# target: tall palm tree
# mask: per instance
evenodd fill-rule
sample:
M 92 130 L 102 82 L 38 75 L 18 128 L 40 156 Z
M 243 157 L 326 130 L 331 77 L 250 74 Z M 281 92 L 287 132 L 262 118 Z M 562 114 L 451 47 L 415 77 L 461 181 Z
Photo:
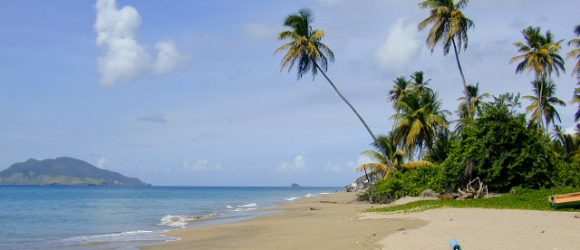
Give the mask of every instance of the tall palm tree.
M 519 41 L 514 44 L 520 53 L 511 59 L 512 62 L 520 61 L 516 69 L 516 73 L 520 73 L 526 71 L 535 73 L 536 80 L 544 76 L 550 76 L 554 71 L 558 76 L 560 71 L 565 71 L 563 58 L 560 56 L 559 51 L 561 48 L 561 42 L 564 40 L 554 41 L 553 34 L 548 30 L 545 35 L 541 34 L 541 30 L 540 27 L 531 27 L 531 26 L 524 29 L 522 33 L 525 39 L 525 43 Z
M 421 158 L 424 146 L 429 149 L 432 145 L 434 137 L 436 131 L 447 126 L 447 121 L 445 117 L 449 112 L 441 109 L 441 103 L 437 98 L 437 94 L 432 91 L 429 91 L 423 94 L 419 94 L 415 92 L 406 95 L 397 104 L 401 111 L 393 116 L 397 121 L 394 131 L 395 137 L 400 144 L 406 148 L 408 152 L 415 152 L 418 148 L 419 154 L 419 158 Z
M 407 80 L 404 76 L 400 76 L 393 81 L 394 83 L 393 87 L 388 92 L 388 100 L 392 102 L 394 107 L 396 104 L 400 99 L 400 98 L 406 94 L 408 86 L 409 86 L 409 80 Z
M 575 26 L 575 33 L 577 37 L 570 40 L 568 45 L 573 47 L 573 49 L 566 55 L 570 58 L 575 58 L 577 61 L 574 68 L 573 73 L 574 74 L 576 74 L 580 79 L 580 25 Z
M 573 46 L 574 48 L 568 53 L 568 57 L 571 58 L 576 58 L 577 61 L 574 68 L 573 73 L 574 74 L 576 74 L 578 80 L 577 85 L 579 85 L 575 88 L 574 95 L 572 101 L 572 103 L 578 103 L 578 107 L 577 111 L 575 115 L 575 120 L 577 123 L 579 119 L 580 121 L 580 25 L 575 26 L 575 32 L 577 37 L 573 39 L 569 42 L 569 46 Z
M 422 30 L 432 23 L 426 42 L 432 52 L 436 46 L 441 43 L 443 47 L 444 56 L 448 54 L 451 47 L 453 47 L 457 64 L 462 81 L 465 94 L 467 96 L 467 82 L 465 78 L 459 58 L 459 54 L 462 48 L 465 50 L 468 44 L 468 39 L 467 30 L 473 27 L 473 21 L 466 17 L 462 11 L 466 6 L 469 0 L 458 0 L 456 3 L 455 0 L 423 0 L 419 5 L 421 8 L 430 10 L 430 15 L 418 25 L 419 30 Z
M 532 96 L 528 95 L 522 97 L 529 100 L 532 102 L 526 109 L 529 112 L 531 112 L 531 120 L 537 123 L 542 123 L 542 118 L 545 122 L 546 126 L 545 128 L 548 129 L 549 124 L 555 122 L 555 118 L 556 120 L 561 121 L 558 113 L 555 106 L 565 106 L 565 102 L 561 100 L 555 96 L 556 92 L 556 86 L 553 80 L 549 79 L 543 76 L 540 80 L 534 80 L 532 83 L 536 96 Z
M 312 13 L 309 9 L 300 9 L 297 13 L 287 16 L 283 25 L 290 29 L 282 32 L 278 36 L 278 40 L 287 40 L 289 41 L 275 50 L 279 52 L 285 51 L 286 53 L 281 62 L 281 70 L 288 68 L 289 72 L 297 63 L 297 74 L 299 80 L 305 74 L 311 71 L 313 79 L 319 71 L 338 95 L 348 106 L 355 114 L 371 136 L 374 142 L 378 144 L 376 137 L 367 124 L 351 103 L 347 100 L 330 79 L 325 72 L 327 71 L 329 61 L 334 61 L 334 54 L 330 48 L 322 42 L 325 32 L 320 29 L 313 29 L 312 24 L 314 19 Z
M 420 95 L 430 91 L 432 90 L 428 87 L 428 83 L 432 80 L 430 79 L 425 80 L 423 71 L 418 71 L 413 73 L 412 73 L 410 77 L 411 78 L 413 91 Z
M 554 71 L 558 76 L 560 71 L 565 71 L 563 58 L 560 56 L 559 52 L 562 40 L 558 41 L 554 41 L 553 34 L 548 30 L 545 35 L 541 34 L 541 30 L 540 27 L 531 27 L 531 26 L 524 29 L 522 33 L 525 39 L 525 43 L 519 41 L 514 44 L 520 53 L 511 59 L 512 64 L 514 62 L 520 61 L 516 68 L 516 73 L 520 73 L 526 71 L 535 73 L 535 81 L 541 81 L 541 78 L 550 76 Z M 545 85 L 540 84 L 540 88 L 537 94 L 537 99 L 541 99 L 543 95 L 543 86 Z M 540 118 L 537 124 L 539 130 L 542 125 L 542 119 Z M 538 109 L 539 114 L 535 116 L 542 117 L 543 109 Z

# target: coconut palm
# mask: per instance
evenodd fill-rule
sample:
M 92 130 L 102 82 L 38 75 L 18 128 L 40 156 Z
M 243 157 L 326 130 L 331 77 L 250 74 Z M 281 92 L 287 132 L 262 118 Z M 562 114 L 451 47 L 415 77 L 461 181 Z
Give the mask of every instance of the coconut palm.
M 407 80 L 404 76 L 400 76 L 393 81 L 394 83 L 393 87 L 388 92 L 388 100 L 392 102 L 394 107 L 396 104 L 400 98 L 406 94 L 408 86 L 409 86 L 409 80 Z
M 432 91 L 429 91 L 423 94 L 419 94 L 415 92 L 405 95 L 397 104 L 401 112 L 392 116 L 398 121 L 395 125 L 394 134 L 397 141 L 409 152 L 413 152 L 418 149 L 420 159 L 422 155 L 423 147 L 431 148 L 435 133 L 439 129 L 446 127 L 447 123 L 445 116 L 449 112 L 441 109 L 441 103 L 437 98 L 437 94 Z
M 575 26 L 575 32 L 577 37 L 570 40 L 568 44 L 574 48 L 566 55 L 570 58 L 575 58 L 577 61 L 574 68 L 573 73 L 574 74 L 576 74 L 580 79 L 580 25 Z
M 312 13 L 309 9 L 300 9 L 297 13 L 287 16 L 283 24 L 290 29 L 279 33 L 278 40 L 285 40 L 289 41 L 276 49 L 276 52 L 286 52 L 281 62 L 281 70 L 287 68 L 289 72 L 297 63 L 297 74 L 299 80 L 304 75 L 310 72 L 314 78 L 320 72 L 338 95 L 348 106 L 352 110 L 369 133 L 375 143 L 377 140 L 374 134 L 364 120 L 351 103 L 347 100 L 330 79 L 325 72 L 327 72 L 328 64 L 334 60 L 334 54 L 330 48 L 322 42 L 325 32 L 320 29 L 315 29 L 311 26 L 314 19 Z
M 424 74 L 422 71 L 418 71 L 411 74 L 410 79 L 411 77 L 412 84 L 411 86 L 416 93 L 420 95 L 426 93 L 430 91 L 432 91 L 428 86 L 429 83 L 431 79 L 425 80 L 424 78 Z
M 514 43 L 520 53 L 520 54 L 512 58 L 511 63 L 520 61 L 516 68 L 516 73 L 520 73 L 526 71 L 535 73 L 535 81 L 541 81 L 541 77 L 549 77 L 554 71 L 558 76 L 560 71 L 565 71 L 563 58 L 560 56 L 559 52 L 562 40 L 558 41 L 554 41 L 553 34 L 549 31 L 542 35 L 540 27 L 531 27 L 531 26 L 524 29 L 522 32 L 526 42 L 519 42 Z M 539 113 L 534 116 L 540 117 L 537 124 L 539 130 L 543 126 L 541 117 L 543 110 L 538 108 Z M 543 86 L 545 85 L 540 84 L 540 88 L 537 94 L 537 99 L 541 99 L 543 95 Z
M 467 85 L 467 95 L 463 97 L 457 98 L 460 102 L 457 112 L 460 119 L 458 121 L 457 130 L 461 131 L 461 129 L 465 124 L 467 120 L 475 119 L 475 114 L 480 111 L 481 104 L 487 103 L 483 100 L 491 95 L 488 93 L 479 94 L 479 84 L 475 85 Z
M 418 25 L 419 30 L 422 30 L 431 24 L 432 25 L 426 41 L 428 47 L 433 51 L 438 44 L 442 44 L 444 55 L 448 54 L 451 47 L 453 47 L 457 64 L 462 81 L 465 94 L 467 95 L 467 82 L 465 78 L 459 58 L 459 54 L 462 48 L 465 50 L 468 44 L 467 30 L 473 27 L 473 21 L 466 17 L 462 11 L 466 6 L 469 0 L 458 0 L 456 3 L 455 0 L 423 0 L 419 5 L 421 8 L 430 10 L 430 15 Z
M 531 104 L 525 109 L 529 112 L 531 112 L 531 121 L 532 121 L 538 124 L 542 124 L 542 119 L 544 120 L 546 125 L 546 130 L 550 123 L 554 123 L 556 118 L 560 122 L 561 122 L 559 114 L 557 111 L 555 106 L 565 106 L 565 102 L 556 97 L 555 98 L 556 90 L 556 86 L 553 80 L 549 79 L 543 76 L 540 80 L 534 80 L 532 83 L 536 96 L 532 96 L 528 95 L 522 97 L 531 101 Z
M 563 58 L 560 56 L 559 52 L 562 40 L 558 41 L 554 41 L 553 34 L 548 30 L 545 35 L 541 34 L 541 30 L 540 27 L 531 27 L 531 26 L 524 29 L 522 33 L 525 39 L 525 43 L 519 41 L 513 44 L 517 47 L 520 54 L 512 58 L 511 63 L 520 61 L 517 66 L 516 73 L 520 73 L 526 71 L 535 73 L 536 80 L 544 76 L 550 76 L 554 71 L 558 76 L 560 71 L 565 71 Z
M 399 149 L 397 143 L 392 134 L 387 135 L 382 135 L 378 136 L 377 140 L 380 144 L 373 144 L 373 146 L 379 151 L 373 150 L 367 150 L 362 153 L 361 154 L 375 161 L 373 162 L 364 163 L 358 166 L 357 170 L 362 171 L 368 169 L 370 175 L 378 174 L 384 178 L 390 176 L 391 173 L 401 168 L 404 162 L 405 151 Z M 384 153 L 379 153 L 378 151 L 383 152 Z
M 577 123 L 579 119 L 580 121 L 580 25 L 577 25 L 575 29 L 575 34 L 576 32 L 577 37 L 573 39 L 569 42 L 569 46 L 573 46 L 574 48 L 568 53 L 568 57 L 571 58 L 576 58 L 577 62 L 576 61 L 575 67 L 572 74 L 576 74 L 578 80 L 577 85 L 579 85 L 575 88 L 574 95 L 572 101 L 572 103 L 577 103 L 578 107 L 577 111 L 575 115 L 575 120 Z

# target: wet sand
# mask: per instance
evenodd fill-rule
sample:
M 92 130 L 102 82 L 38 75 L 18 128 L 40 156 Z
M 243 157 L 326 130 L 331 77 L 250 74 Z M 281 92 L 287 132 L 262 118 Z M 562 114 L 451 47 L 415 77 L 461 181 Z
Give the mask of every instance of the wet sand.
M 356 193 L 339 192 L 334 194 L 303 199 L 276 207 L 279 210 L 283 210 L 287 212 L 270 214 L 244 221 L 224 224 L 204 226 L 171 231 L 168 235 L 181 238 L 180 240 L 144 248 L 148 249 L 261 249 L 335 249 L 339 250 L 370 249 L 382 249 L 378 242 L 389 235 L 402 230 L 407 230 L 426 225 L 427 221 L 411 218 L 397 219 L 359 219 L 360 214 L 373 206 L 370 204 L 356 201 Z

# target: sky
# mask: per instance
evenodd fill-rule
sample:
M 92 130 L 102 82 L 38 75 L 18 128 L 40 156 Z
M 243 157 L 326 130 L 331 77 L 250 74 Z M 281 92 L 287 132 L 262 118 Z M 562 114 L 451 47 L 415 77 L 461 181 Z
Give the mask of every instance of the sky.
M 82 159 L 102 168 L 117 171 L 155 185 L 220 186 L 285 186 L 294 183 L 310 186 L 343 186 L 362 174 L 354 171 L 358 163 L 365 161 L 359 154 L 370 147 L 371 139 L 362 125 L 322 78 L 307 76 L 297 81 L 296 73 L 279 70 L 281 56 L 273 51 L 283 43 L 275 39 L 285 16 L 305 7 L 312 9 L 315 16 L 314 27 L 326 30 L 325 43 L 334 50 L 336 61 L 329 67 L 328 74 L 359 111 L 376 134 L 385 134 L 391 129 L 393 111 L 385 96 L 394 78 L 422 70 L 431 81 L 431 87 L 438 92 L 445 109 L 455 112 L 461 92 L 461 81 L 452 53 L 445 57 L 439 48 L 432 52 L 425 45 L 426 31 L 417 31 L 417 25 L 429 12 L 419 9 L 416 1 L 400 0 L 304 0 L 258 1 L 217 0 L 213 1 L 167 0 L 160 1 L 114 0 L 82 1 L 60 0 L 42 1 L 22 0 L 16 1 L 0 0 L 0 170 L 30 158 L 43 159 L 67 156 Z M 467 82 L 479 84 L 482 91 L 497 95 L 508 91 L 531 95 L 531 74 L 515 74 L 515 65 L 508 62 L 518 52 L 512 43 L 522 40 L 521 29 L 531 25 L 551 30 L 557 39 L 564 39 L 562 54 L 569 52 L 567 41 L 574 37 L 573 28 L 580 23 L 580 2 L 572 0 L 471 0 L 464 13 L 476 23 L 469 33 L 469 46 L 460 56 Z M 567 71 L 556 78 L 558 96 L 568 103 L 577 80 L 569 74 L 574 61 L 566 60 Z M 558 109 L 564 128 L 574 127 L 574 105 Z

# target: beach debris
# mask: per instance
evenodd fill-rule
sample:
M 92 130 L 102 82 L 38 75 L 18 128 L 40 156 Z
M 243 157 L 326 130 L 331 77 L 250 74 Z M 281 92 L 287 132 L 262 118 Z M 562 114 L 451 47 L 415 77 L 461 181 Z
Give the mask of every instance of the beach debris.
M 431 189 L 427 189 L 422 192 L 421 193 L 419 196 L 425 198 L 438 198 L 442 195 L 441 194 Z
M 442 200 L 451 200 L 456 199 L 459 195 L 455 193 L 445 193 L 439 196 L 441 197 L 438 197 Z
M 576 214 L 574 217 L 578 219 L 580 219 L 580 214 Z
M 318 202 L 321 203 L 326 203 L 333 204 L 337 204 L 337 202 L 333 201 L 322 200 Z
M 463 199 L 480 198 L 485 196 L 489 194 L 487 186 L 481 181 L 479 177 L 476 177 L 476 178 L 472 180 L 468 183 L 464 189 L 458 188 L 458 190 L 459 194 L 460 194 L 458 199 Z
M 321 210 L 318 208 L 311 207 L 308 209 L 312 211 L 313 210 Z

